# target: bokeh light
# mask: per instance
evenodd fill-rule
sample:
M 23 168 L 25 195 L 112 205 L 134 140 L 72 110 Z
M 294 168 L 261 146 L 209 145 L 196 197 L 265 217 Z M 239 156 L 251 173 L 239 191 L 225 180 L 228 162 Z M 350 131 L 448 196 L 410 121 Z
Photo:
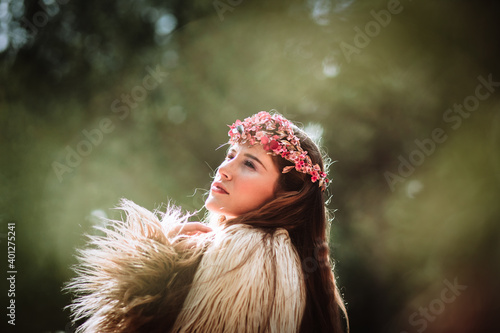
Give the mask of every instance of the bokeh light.
M 335 214 L 331 230 L 333 259 L 350 318 L 352 332 L 493 332 L 498 330 L 500 259 L 500 120 L 498 18 L 500 6 L 496 1 L 396 1 L 312 0 L 281 2 L 257 1 L 222 1 L 227 7 L 216 7 L 212 2 L 57 0 L 36 1 L 0 1 L 0 254 L 7 259 L 6 235 L 8 222 L 16 224 L 17 326 L 20 332 L 71 331 L 67 309 L 71 297 L 60 290 L 71 277 L 76 250 L 105 218 L 121 218 L 114 208 L 125 197 L 151 210 L 171 201 L 202 218 L 204 198 L 213 173 L 225 154 L 219 146 L 227 141 L 227 124 L 262 110 L 276 109 L 315 135 L 331 159 L 328 208 Z M 6 279 L 2 279 L 2 304 L 8 304 Z M 12 330 L 3 316 L 2 332 Z

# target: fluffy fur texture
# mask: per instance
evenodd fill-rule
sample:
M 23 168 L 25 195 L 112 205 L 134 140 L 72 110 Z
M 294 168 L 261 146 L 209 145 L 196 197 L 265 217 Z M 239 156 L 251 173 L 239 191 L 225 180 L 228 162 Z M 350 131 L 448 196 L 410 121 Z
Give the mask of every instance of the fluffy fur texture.
M 111 228 L 104 229 L 104 236 L 90 236 L 90 247 L 81 251 L 79 255 L 80 264 L 75 267 L 77 275 L 66 287 L 77 296 L 70 307 L 75 321 L 86 319 L 77 332 L 294 332 L 298 331 L 305 306 L 305 287 L 299 258 L 286 231 L 282 229 L 270 232 L 244 225 L 235 225 L 207 234 L 195 237 L 196 246 L 188 249 L 182 244 L 187 238 L 180 237 L 168 238 L 169 227 L 186 220 L 177 211 L 171 210 L 160 220 L 157 215 L 128 201 L 123 201 L 121 207 L 127 214 L 126 222 L 112 222 Z M 189 245 L 194 238 L 189 237 Z
M 80 264 L 75 267 L 77 275 L 66 288 L 78 296 L 70 307 L 75 321 L 88 317 L 83 325 L 79 327 L 78 332 L 168 332 L 174 323 L 180 310 L 180 305 L 189 291 L 188 285 L 192 280 L 197 264 L 201 258 L 195 251 L 180 251 L 182 240 L 167 238 L 168 227 L 184 220 L 178 211 L 170 209 L 161 222 L 155 214 L 124 199 L 121 205 L 127 216 L 126 222 L 112 221 L 109 228 L 102 230 L 105 236 L 90 236 L 90 247 L 79 252 Z M 200 239 L 201 243 L 207 239 Z
M 305 288 L 299 260 L 286 231 L 282 229 L 270 234 L 249 226 L 241 225 L 233 225 L 216 234 L 212 244 L 204 255 L 194 279 L 194 285 L 188 295 L 184 306 L 174 327 L 174 332 L 298 332 L 305 305 Z

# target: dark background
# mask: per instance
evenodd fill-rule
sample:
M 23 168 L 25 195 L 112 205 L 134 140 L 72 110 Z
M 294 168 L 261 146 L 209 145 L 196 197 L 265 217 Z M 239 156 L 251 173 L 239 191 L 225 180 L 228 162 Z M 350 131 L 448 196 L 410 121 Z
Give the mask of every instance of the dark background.
M 500 257 L 500 100 L 499 87 L 480 88 L 482 101 L 474 97 L 481 78 L 500 83 L 499 3 L 495 1 L 400 1 L 323 0 L 297 1 L 233 1 L 77 0 L 5 1 L 0 1 L 0 167 L 1 325 L 9 332 L 72 332 L 66 307 L 71 297 L 61 292 L 64 281 L 69 281 L 76 248 L 81 247 L 101 217 L 119 218 L 114 208 L 122 196 L 153 210 L 169 200 L 192 212 L 201 208 L 214 170 L 225 154 L 216 148 L 227 140 L 227 124 L 262 110 L 274 109 L 322 136 L 322 144 L 334 163 L 330 166 L 329 209 L 336 210 L 332 228 L 332 248 L 339 285 L 347 303 L 352 332 L 498 332 Z M 7 325 L 7 243 L 8 223 L 16 223 L 16 327 Z M 472 111 L 453 112 L 454 104 L 470 103 Z

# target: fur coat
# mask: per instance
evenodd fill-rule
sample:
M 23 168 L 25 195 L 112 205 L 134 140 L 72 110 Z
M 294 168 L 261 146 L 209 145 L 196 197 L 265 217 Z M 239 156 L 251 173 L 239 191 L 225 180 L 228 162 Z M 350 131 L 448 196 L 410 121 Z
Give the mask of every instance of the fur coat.
M 177 211 L 171 210 L 160 219 L 157 215 L 128 201 L 123 201 L 121 207 L 127 215 L 126 222 L 113 221 L 111 227 L 102 230 L 103 236 L 90 236 L 89 247 L 79 252 L 79 263 L 75 268 L 77 275 L 66 287 L 77 296 L 70 306 L 74 320 L 81 324 L 77 332 L 298 332 L 305 308 L 305 286 L 300 261 L 286 230 L 280 229 L 270 232 L 244 225 L 236 225 L 215 229 L 210 233 L 191 237 L 183 236 L 169 237 L 169 228 L 183 220 Z M 186 239 L 191 246 L 186 246 Z

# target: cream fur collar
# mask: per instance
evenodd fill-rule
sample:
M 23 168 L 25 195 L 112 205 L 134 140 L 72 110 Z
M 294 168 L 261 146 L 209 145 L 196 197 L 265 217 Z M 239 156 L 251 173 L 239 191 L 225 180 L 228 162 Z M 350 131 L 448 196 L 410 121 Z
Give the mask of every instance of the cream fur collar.
M 75 320 L 86 319 L 78 332 L 298 332 L 305 308 L 305 285 L 299 258 L 286 231 L 280 228 L 271 234 L 246 225 L 234 225 L 199 238 L 198 246 L 192 251 L 180 251 L 175 242 L 167 237 L 168 228 L 183 220 L 178 211 L 170 210 L 160 221 L 157 215 L 129 201 L 123 201 L 121 207 L 127 214 L 126 222 L 113 222 L 112 227 L 105 230 L 105 235 L 100 237 L 90 237 L 89 247 L 79 252 L 80 264 L 74 268 L 78 275 L 66 287 L 77 296 L 70 308 Z

